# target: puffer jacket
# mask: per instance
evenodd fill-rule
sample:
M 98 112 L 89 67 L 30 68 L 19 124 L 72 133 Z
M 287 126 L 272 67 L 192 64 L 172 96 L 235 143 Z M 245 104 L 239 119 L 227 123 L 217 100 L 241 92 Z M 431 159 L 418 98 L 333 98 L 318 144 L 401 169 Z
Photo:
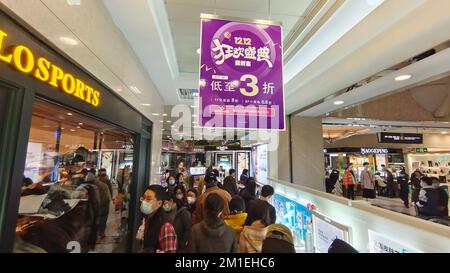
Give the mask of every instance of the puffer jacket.
M 262 249 L 263 241 L 265 240 L 267 232 L 267 227 L 259 221 L 255 221 L 251 226 L 245 226 L 240 236 L 239 243 L 239 253 L 261 253 Z
M 225 223 L 236 231 L 237 239 L 239 239 L 241 233 L 244 227 L 244 225 L 248 215 L 247 213 L 240 213 L 238 214 L 234 214 L 226 216 L 224 220 Z
M 221 220 L 216 226 L 212 227 L 208 226 L 204 220 L 192 227 L 191 235 L 189 239 L 188 244 L 187 253 L 237 253 L 237 241 L 234 230 L 228 226 Z

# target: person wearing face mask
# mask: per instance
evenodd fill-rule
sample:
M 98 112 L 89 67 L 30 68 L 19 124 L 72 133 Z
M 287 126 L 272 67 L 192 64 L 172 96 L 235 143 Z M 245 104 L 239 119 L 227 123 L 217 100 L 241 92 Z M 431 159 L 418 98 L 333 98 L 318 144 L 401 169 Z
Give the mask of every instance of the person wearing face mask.
M 186 196 L 187 194 L 187 205 L 192 216 L 192 222 L 195 223 L 196 223 L 195 219 L 195 215 L 196 205 L 198 193 L 197 189 L 193 188 L 192 188 L 188 190 Z
M 224 200 L 223 216 L 227 216 L 229 213 L 229 203 L 231 199 L 230 195 L 227 191 L 220 189 L 217 185 L 217 176 L 212 172 L 205 176 L 206 191 L 198 197 L 197 202 L 197 207 L 195 213 L 195 219 L 196 223 L 200 222 L 204 219 L 205 213 L 205 201 L 209 195 L 214 193 L 219 195 Z
M 235 230 L 225 224 L 223 218 L 223 212 L 225 205 L 225 203 L 222 197 L 216 193 L 210 193 L 205 200 L 205 217 L 201 222 L 194 225 L 188 242 L 188 253 L 237 253 L 237 242 Z
M 166 193 L 163 187 L 159 185 L 152 185 L 147 188 L 141 200 L 141 205 L 140 209 L 144 216 L 144 223 L 143 240 L 144 252 L 149 253 L 176 253 L 177 249 L 177 236 L 170 217 L 163 209 L 163 204 L 166 197 Z
M 175 176 L 174 175 L 170 175 L 167 179 L 166 181 L 167 187 L 167 192 L 171 194 L 174 193 L 174 190 L 177 185 L 177 181 Z
M 163 208 L 165 212 L 169 214 L 170 217 L 173 222 L 173 226 L 177 235 L 177 242 L 178 240 L 177 251 L 178 253 L 182 253 L 186 252 L 187 243 L 188 237 L 191 231 L 192 223 L 191 214 L 188 209 L 179 198 L 178 194 L 174 194 L 172 195 L 168 195 L 164 203 Z
M 184 204 L 182 205 L 187 206 L 187 201 L 186 190 L 183 185 L 178 184 L 174 189 L 174 196 L 178 199 L 176 200 L 180 200 L 181 204 Z
M 370 199 L 372 199 L 376 198 L 375 193 L 375 185 L 374 176 L 370 170 L 370 166 L 368 162 L 363 163 L 364 169 L 361 173 L 360 182 L 362 184 L 363 190 L 363 198 Z

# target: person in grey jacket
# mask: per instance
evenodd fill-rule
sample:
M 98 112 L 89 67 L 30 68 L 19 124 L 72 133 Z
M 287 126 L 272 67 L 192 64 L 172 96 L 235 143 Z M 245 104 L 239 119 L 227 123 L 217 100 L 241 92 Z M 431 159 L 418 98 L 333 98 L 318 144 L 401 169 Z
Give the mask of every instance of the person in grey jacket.
M 188 253 L 237 253 L 237 246 L 236 231 L 225 224 L 222 218 L 222 212 L 225 206 L 224 201 L 217 193 L 210 193 L 206 199 L 205 204 L 205 217 L 203 221 L 193 226 L 188 244 Z
M 182 253 L 186 252 L 188 238 L 190 234 L 192 225 L 192 219 L 191 214 L 188 208 L 183 204 L 182 200 L 177 198 L 175 193 L 173 194 L 168 194 L 163 206 L 164 211 L 169 214 L 173 222 L 173 226 L 175 230 L 178 239 L 177 252 Z

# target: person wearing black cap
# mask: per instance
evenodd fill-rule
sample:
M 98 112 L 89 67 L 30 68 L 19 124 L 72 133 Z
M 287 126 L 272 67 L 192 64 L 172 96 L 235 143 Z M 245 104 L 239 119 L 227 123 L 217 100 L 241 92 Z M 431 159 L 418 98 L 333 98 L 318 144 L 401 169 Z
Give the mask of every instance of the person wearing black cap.
M 205 176 L 206 191 L 198 197 L 197 202 L 197 207 L 195 211 L 195 217 L 192 217 L 195 219 L 195 223 L 199 223 L 204 219 L 205 207 L 205 200 L 210 194 L 215 193 L 219 195 L 223 199 L 225 204 L 222 215 L 226 217 L 229 213 L 229 203 L 232 198 L 228 192 L 219 188 L 217 185 L 217 177 L 212 171 Z

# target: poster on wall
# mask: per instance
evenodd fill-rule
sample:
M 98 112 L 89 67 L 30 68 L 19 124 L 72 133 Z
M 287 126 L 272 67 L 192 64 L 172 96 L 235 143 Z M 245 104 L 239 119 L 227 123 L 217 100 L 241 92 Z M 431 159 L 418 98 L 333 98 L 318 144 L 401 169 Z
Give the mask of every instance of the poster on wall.
M 25 177 L 31 178 L 33 182 L 40 182 L 39 171 L 41 165 L 43 150 L 42 144 L 38 143 L 29 142 L 28 144 L 26 160 L 25 168 L 24 173 Z
M 285 130 L 285 112 L 283 82 L 283 52 L 282 29 L 281 25 L 270 21 L 258 20 L 251 21 L 241 20 L 230 20 L 213 15 L 201 14 L 201 29 L 199 105 L 200 109 L 199 124 L 202 127 L 253 129 Z
M 233 168 L 232 154 L 217 154 L 217 164 L 216 164 L 219 168 L 219 170 L 221 166 L 225 171 L 225 173 L 229 172 L 227 171 Z
M 318 213 L 313 212 L 313 219 L 314 239 L 314 243 L 316 252 L 323 253 L 327 253 L 329 248 L 335 239 L 339 239 L 350 243 L 349 237 L 350 229 L 349 227 L 340 224 Z
M 257 182 L 261 184 L 267 184 L 268 162 L 268 156 L 267 151 L 268 145 L 261 145 L 256 147 L 256 151 L 254 161 L 254 176 Z
M 250 167 L 250 160 L 249 153 L 245 152 L 238 152 L 237 155 L 237 166 L 238 166 L 237 170 L 238 178 L 242 173 L 245 168 L 246 169 L 248 170 Z
M 277 223 L 282 224 L 286 226 L 290 229 L 293 234 L 294 239 L 294 243 L 296 247 L 302 247 L 306 245 L 306 241 L 310 238 L 312 238 L 312 212 L 308 208 L 308 206 L 300 203 L 289 198 L 279 194 L 275 194 L 271 200 L 271 204 L 275 207 L 277 218 Z
M 403 242 L 399 242 L 389 237 L 371 230 L 368 231 L 369 238 L 370 253 L 422 253 L 424 252 L 405 245 Z

